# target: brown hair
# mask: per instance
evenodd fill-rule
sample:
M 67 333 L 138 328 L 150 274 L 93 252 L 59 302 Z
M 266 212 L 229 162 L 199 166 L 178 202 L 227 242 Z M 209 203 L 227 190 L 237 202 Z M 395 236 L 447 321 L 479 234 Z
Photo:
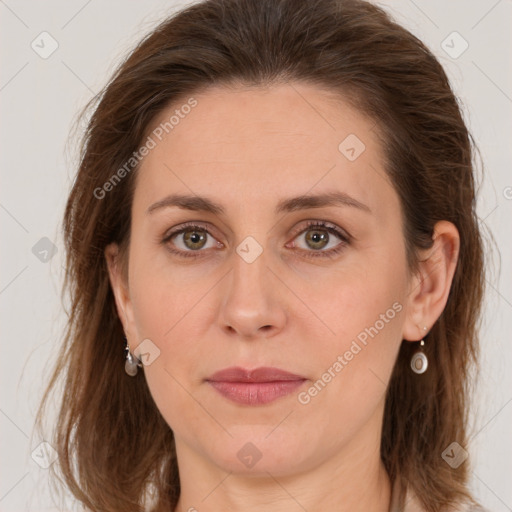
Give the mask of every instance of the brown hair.
M 386 170 L 401 200 L 408 261 L 412 273 L 418 269 L 417 250 L 431 247 L 434 224 L 441 219 L 452 222 L 460 233 L 460 254 L 447 305 L 428 335 L 425 349 L 430 363 L 428 372 L 419 376 L 409 371 L 412 343 L 403 342 L 388 386 L 380 454 L 392 481 L 399 477 L 401 490 L 410 485 L 427 511 L 436 511 L 459 500 L 472 500 L 467 488 L 468 464 L 452 469 L 440 455 L 454 441 L 466 446 L 470 375 L 478 355 L 477 335 L 484 284 L 483 245 L 475 211 L 474 145 L 443 68 L 422 42 L 395 22 L 383 10 L 365 1 L 325 0 L 212 0 L 192 5 L 161 23 L 133 50 L 98 97 L 88 107 L 94 110 L 83 139 L 79 170 L 67 203 L 63 224 L 68 267 L 63 288 L 70 292 L 71 304 L 63 348 L 37 414 L 39 422 L 51 391 L 62 377 L 65 383 L 53 442 L 65 484 L 89 510 L 137 512 L 146 504 L 144 494 L 150 482 L 154 489 L 155 510 L 174 510 L 180 490 L 173 434 L 152 399 L 142 371 L 133 379 L 124 372 L 124 339 L 107 273 L 104 249 L 111 241 L 120 244 L 125 270 L 136 167 L 99 199 L 97 191 L 140 147 L 152 119 L 172 102 L 215 84 L 269 85 L 300 80 L 339 93 L 376 121 L 386 156 Z

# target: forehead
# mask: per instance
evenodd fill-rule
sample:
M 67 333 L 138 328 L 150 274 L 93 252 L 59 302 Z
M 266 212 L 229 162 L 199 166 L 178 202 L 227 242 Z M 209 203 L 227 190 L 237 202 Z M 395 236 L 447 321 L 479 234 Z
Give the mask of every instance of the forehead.
M 393 194 L 384 170 L 382 149 L 374 122 L 359 112 L 339 96 L 311 85 L 294 83 L 268 87 L 236 87 L 216 86 L 182 99 L 160 113 L 149 126 L 148 133 L 156 145 L 145 157 L 138 172 L 135 200 L 141 205 L 160 200 L 165 193 L 194 193 L 218 198 L 240 210 L 244 203 L 252 199 L 261 201 L 262 195 L 271 196 L 274 190 L 279 197 L 306 194 L 310 191 L 319 192 L 337 190 L 348 191 L 370 207 L 377 202 L 375 194 Z

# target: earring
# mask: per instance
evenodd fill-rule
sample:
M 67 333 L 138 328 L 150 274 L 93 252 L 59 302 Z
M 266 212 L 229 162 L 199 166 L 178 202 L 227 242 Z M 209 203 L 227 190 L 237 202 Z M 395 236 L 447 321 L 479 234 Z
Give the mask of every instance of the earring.
M 126 345 L 125 348 L 126 355 L 125 366 L 125 370 L 127 374 L 133 377 L 138 373 L 138 368 L 142 366 L 142 362 L 135 356 L 130 352 L 129 346 L 126 337 L 124 337 Z
M 414 354 L 411 359 L 411 370 L 417 374 L 421 374 L 427 370 L 428 364 L 428 359 L 426 355 L 423 350 L 425 343 L 423 338 L 420 342 L 420 349 L 416 352 Z M 423 328 L 426 332 L 427 328 L 428 327 L 424 326 Z

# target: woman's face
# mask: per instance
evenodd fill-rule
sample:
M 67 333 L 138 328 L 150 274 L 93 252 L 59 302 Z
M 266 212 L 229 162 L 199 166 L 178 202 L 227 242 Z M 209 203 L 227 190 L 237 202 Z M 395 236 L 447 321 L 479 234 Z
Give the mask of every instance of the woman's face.
M 279 475 L 303 471 L 351 454 L 363 463 L 378 448 L 386 388 L 403 337 L 418 330 L 407 318 L 408 296 L 414 285 L 407 268 L 399 197 L 387 178 L 374 123 L 347 105 L 314 87 L 299 83 L 263 88 L 211 88 L 162 112 L 147 132 L 153 140 L 139 170 L 133 202 L 128 281 L 125 298 L 117 301 L 132 351 L 143 339 L 143 370 L 156 405 L 175 434 L 178 458 L 193 457 L 228 471 Z M 217 372 L 235 367 L 249 371 L 263 366 L 289 372 L 293 377 L 270 371 L 244 376 L 232 371 L 214 378 Z

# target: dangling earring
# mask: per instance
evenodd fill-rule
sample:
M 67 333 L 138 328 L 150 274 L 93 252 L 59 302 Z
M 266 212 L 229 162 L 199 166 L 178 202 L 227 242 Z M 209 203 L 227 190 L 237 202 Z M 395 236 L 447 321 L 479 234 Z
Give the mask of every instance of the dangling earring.
M 137 375 L 139 367 L 142 367 L 142 362 L 135 356 L 130 352 L 129 346 L 126 337 L 124 337 L 126 345 L 125 348 L 126 355 L 125 366 L 125 370 L 127 374 L 133 377 Z
M 420 342 L 420 349 L 416 352 L 414 354 L 411 359 L 411 368 L 416 374 L 420 374 L 424 373 L 427 369 L 428 365 L 428 359 L 426 355 L 423 350 L 425 343 L 423 338 Z M 428 327 L 424 326 L 423 328 L 426 332 L 427 328 Z

